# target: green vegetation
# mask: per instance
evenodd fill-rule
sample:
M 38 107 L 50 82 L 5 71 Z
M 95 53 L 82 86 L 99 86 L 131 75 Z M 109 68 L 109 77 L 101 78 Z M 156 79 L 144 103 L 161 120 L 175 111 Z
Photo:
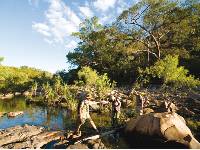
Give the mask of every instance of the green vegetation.
M 63 83 L 62 78 L 61 80 L 60 76 L 55 75 L 51 80 L 51 82 L 49 81 L 38 86 L 38 83 L 36 82 L 32 85 L 30 95 L 28 95 L 29 102 L 30 101 L 37 102 L 44 105 L 53 105 L 53 106 L 57 105 L 61 105 L 65 107 L 68 107 L 69 109 L 76 110 L 78 102 L 76 99 L 76 96 L 77 90 L 73 91 L 73 86 L 69 87 L 67 84 Z M 37 91 L 39 92 L 36 92 Z
M 140 75 L 140 67 L 143 71 L 147 67 L 153 66 L 158 61 L 166 58 L 167 57 L 178 55 L 179 57 L 181 67 L 177 67 L 173 69 L 178 69 L 174 77 L 181 73 L 179 77 L 180 83 L 176 82 L 171 85 L 179 86 L 186 80 L 186 86 L 190 86 L 190 82 L 192 80 L 191 86 L 197 85 L 194 81 L 192 76 L 188 76 L 191 72 L 196 78 L 199 77 L 200 72 L 199 67 L 200 63 L 199 59 L 200 57 L 199 52 L 200 48 L 199 41 L 200 31 L 199 33 L 200 25 L 199 15 L 200 9 L 200 5 L 199 1 L 185 1 L 177 0 L 179 1 L 167 0 L 142 0 L 125 11 L 110 25 L 103 26 L 98 23 L 98 19 L 95 17 L 90 19 L 86 19 L 80 26 L 79 32 L 72 34 L 76 37 L 79 38 L 80 42 L 73 52 L 69 52 L 66 57 L 68 61 L 73 66 L 77 66 L 77 69 L 73 69 L 73 73 L 79 71 L 83 66 L 88 66 L 96 70 L 101 74 L 107 73 L 108 77 L 112 80 L 116 81 L 118 86 L 123 85 L 132 85 Z M 164 79 L 167 84 L 173 80 L 168 78 L 168 76 L 161 75 L 166 79 Z M 171 68 L 167 64 L 166 68 Z M 72 78 L 69 79 L 71 84 Z M 68 76 L 70 78 L 70 70 Z
M 200 121 L 190 120 L 192 119 L 187 119 L 186 121 L 189 128 L 191 129 L 195 136 L 196 137 L 200 138 L 200 132 L 199 134 L 200 126 Z
M 16 94 L 14 93 L 18 92 L 22 94 L 26 91 L 28 91 L 35 82 L 37 82 L 40 84 L 45 83 L 43 82 L 49 81 L 52 77 L 52 75 L 50 73 L 33 68 L 28 68 L 30 67 L 23 66 L 19 68 L 13 67 L 4 66 L 0 66 L 0 93 L 4 94 L 5 95 L 9 93 Z
M 115 86 L 126 86 L 130 87 L 134 84 L 145 86 L 152 84 L 166 85 L 175 88 L 194 88 L 200 85 L 199 77 L 200 73 L 200 52 L 200 21 L 199 17 L 200 9 L 200 5 L 199 1 L 163 0 L 142 0 L 123 11 L 120 16 L 116 18 L 116 21 L 111 24 L 104 26 L 99 23 L 97 17 L 86 19 L 80 24 L 79 32 L 71 34 L 79 40 L 78 46 L 66 55 L 68 63 L 72 65 L 71 70 L 67 71 L 65 70 L 59 71 L 54 75 L 33 68 L 23 67 L 17 68 L 4 66 L 0 65 L 0 93 L 5 95 L 9 93 L 12 93 L 29 91 L 32 99 L 37 98 L 45 104 L 65 103 L 69 108 L 75 108 L 77 104 L 76 96 L 79 91 L 89 91 L 96 100 L 100 100 L 105 99 L 107 93 L 112 90 Z M 4 60 L 0 57 L 0 63 Z
M 99 75 L 96 70 L 94 70 L 89 67 L 83 67 L 80 71 L 79 69 L 78 76 L 79 80 L 76 83 L 77 85 L 82 86 L 89 92 L 92 94 L 96 94 L 94 96 L 96 100 L 100 100 L 105 98 L 107 94 L 108 93 L 114 88 L 115 84 L 115 82 L 111 83 L 111 82 L 106 73 L 102 75 Z
M 178 58 L 177 54 L 176 56 L 167 55 L 164 59 L 158 61 L 153 65 L 150 67 L 148 67 L 144 70 L 139 69 L 139 75 L 138 82 L 144 84 L 148 84 L 153 82 L 153 80 L 156 82 L 161 81 L 161 83 L 159 84 L 170 85 L 176 88 L 191 88 L 196 87 L 200 85 L 200 81 L 194 78 L 194 76 L 190 75 L 188 75 L 188 70 L 186 69 L 182 66 L 178 67 Z
M 50 82 L 43 83 L 41 86 L 38 86 L 37 82 L 34 83 L 31 88 L 31 95 L 29 95 L 29 99 L 35 100 L 33 99 L 35 99 L 43 104 L 54 105 L 59 105 L 65 107 L 67 107 L 72 110 L 76 110 L 78 102 L 77 95 L 79 92 L 84 91 L 91 93 L 91 94 L 95 100 L 99 100 L 104 99 L 107 95 L 107 93 L 111 91 L 114 86 L 114 83 L 111 83 L 109 79 L 106 74 L 102 75 L 100 75 L 94 70 L 88 67 L 83 67 L 78 73 L 79 80 L 75 81 L 75 85 L 68 85 L 64 83 L 60 76 L 55 75 Z M 38 96 L 36 91 L 40 91 L 40 95 L 39 93 Z
M 0 57 L 0 64 L 1 66 L 1 62 L 5 59 L 2 57 Z

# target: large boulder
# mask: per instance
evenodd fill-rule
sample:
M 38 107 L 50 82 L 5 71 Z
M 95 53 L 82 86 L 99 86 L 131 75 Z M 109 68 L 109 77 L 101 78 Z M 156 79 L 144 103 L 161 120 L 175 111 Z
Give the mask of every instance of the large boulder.
M 167 112 L 163 113 L 152 113 L 144 115 L 139 116 L 137 119 L 131 119 L 127 124 L 124 131 L 125 135 L 126 138 L 127 136 L 128 143 L 133 147 L 154 148 L 200 148 L 200 143 L 195 139 L 190 130 L 186 125 L 184 118 L 179 115 L 175 113 Z

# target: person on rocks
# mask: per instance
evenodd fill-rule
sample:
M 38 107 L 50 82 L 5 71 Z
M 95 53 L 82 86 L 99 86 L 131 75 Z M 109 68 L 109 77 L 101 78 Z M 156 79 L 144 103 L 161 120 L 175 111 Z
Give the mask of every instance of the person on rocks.
M 148 106 L 149 105 L 149 101 L 147 97 L 144 95 L 146 94 L 135 90 L 133 90 L 133 94 L 135 94 L 136 98 L 136 112 L 140 114 L 138 115 L 143 115 L 144 113 L 144 108 Z
M 132 92 L 136 95 L 136 112 L 140 114 L 138 115 L 143 115 L 143 111 L 145 102 L 146 102 L 144 97 L 141 95 L 143 94 L 138 91 L 133 90 L 135 91 Z
M 116 126 L 119 124 L 118 120 L 119 122 L 120 112 L 121 107 L 121 103 L 120 99 L 121 100 L 116 91 L 112 91 L 110 96 L 110 100 L 112 103 L 112 115 L 111 122 L 112 126 Z
M 80 97 L 80 103 L 78 105 L 78 121 L 77 119 L 78 125 L 76 131 L 75 129 L 75 134 L 77 134 L 81 135 L 80 129 L 83 124 L 88 120 L 96 132 L 99 133 L 99 131 L 96 126 L 89 113 L 89 106 L 93 104 L 97 104 L 100 102 L 96 102 L 91 100 L 92 98 L 90 94 L 84 94 L 82 93 Z

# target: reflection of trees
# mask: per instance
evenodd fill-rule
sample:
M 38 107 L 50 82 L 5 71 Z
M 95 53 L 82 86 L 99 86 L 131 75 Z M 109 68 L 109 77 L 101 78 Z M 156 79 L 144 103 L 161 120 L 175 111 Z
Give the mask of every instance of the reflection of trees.
M 72 112 L 71 110 L 63 109 L 62 113 L 63 123 L 63 128 L 66 129 L 70 130 L 74 129 L 76 125 L 77 113 Z
M 44 107 L 33 105 L 35 104 L 26 105 L 24 98 L 19 98 L 21 97 L 9 100 L 0 100 L 0 112 L 19 111 L 25 111 L 27 116 L 26 116 L 28 120 L 26 121 L 31 122 L 34 124 L 43 125 L 47 127 L 49 127 L 53 129 L 59 128 L 60 129 L 66 129 L 71 130 L 75 128 L 76 127 L 77 113 L 78 112 L 73 112 L 69 110 L 56 107 Z M 93 119 L 95 123 L 98 127 L 107 126 L 110 122 L 110 118 L 108 114 L 99 116 L 96 114 L 91 114 Z M 0 121 L 4 121 L 1 119 L 0 117 Z
M 59 116 L 59 109 L 58 108 L 50 107 L 46 108 L 48 107 L 45 108 L 46 115 L 46 119 L 44 121 L 44 125 L 50 127 L 50 126 Z
M 0 112 L 6 112 L 17 111 L 21 111 L 26 109 L 26 105 L 25 101 L 23 97 L 19 97 L 11 99 L 7 100 L 0 100 Z
M 27 111 L 29 116 L 33 122 L 36 120 L 35 115 L 34 114 L 38 112 L 37 106 L 35 109 L 34 105 L 29 105 L 28 104 L 27 108 L 26 112 Z

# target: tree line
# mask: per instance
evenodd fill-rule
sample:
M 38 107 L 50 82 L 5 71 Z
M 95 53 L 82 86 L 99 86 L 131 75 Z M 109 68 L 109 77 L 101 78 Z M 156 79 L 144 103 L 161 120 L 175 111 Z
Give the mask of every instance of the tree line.
M 200 85 L 199 79 L 200 71 L 199 64 L 200 66 L 200 16 L 200 4 L 198 0 L 189 0 L 185 1 L 179 0 L 141 0 L 120 14 L 113 23 L 104 26 L 99 24 L 97 16 L 89 19 L 85 19 L 80 25 L 79 32 L 71 34 L 78 38 L 79 42 L 77 47 L 66 55 L 67 61 L 74 68 L 68 71 L 62 70 L 53 75 L 47 72 L 36 69 L 23 66 L 19 68 L 14 67 L 2 66 L 3 57 L 0 57 L 0 93 L 4 94 L 18 92 L 22 93 L 29 90 L 40 89 L 48 89 L 45 91 L 52 91 L 58 81 L 62 83 L 63 89 L 70 84 L 81 86 L 91 77 L 97 85 L 90 86 L 97 90 L 101 89 L 103 91 L 103 87 L 111 87 L 107 83 L 114 83 L 118 86 L 126 85 L 131 86 L 134 84 L 140 86 L 147 86 L 151 84 L 168 85 L 179 88 L 183 87 L 192 88 Z M 46 92 L 48 97 L 53 97 L 58 94 L 50 92 Z M 95 73 L 99 76 L 97 81 L 94 79 Z M 83 71 L 87 78 L 80 73 Z M 60 76 L 59 81 L 55 76 Z M 82 84 L 80 81 L 84 81 Z
M 11 93 L 16 94 L 14 93 L 18 92 L 22 94 L 26 91 L 30 90 L 32 86 L 36 82 L 41 85 L 46 82 L 51 81 L 53 75 L 51 73 L 37 69 L 28 67 L 27 66 L 23 66 L 19 68 L 0 65 L 0 94 L 7 95 L 5 94 Z
M 68 63 L 69 63 L 76 69 L 72 69 L 67 72 L 63 71 L 57 72 L 63 77 L 67 83 L 72 83 L 77 77 L 77 73 L 82 67 L 87 66 L 98 71 L 100 74 L 107 73 L 110 79 L 117 82 L 117 85 L 130 85 L 136 82 L 147 80 L 149 80 L 148 83 L 169 84 L 173 84 L 182 83 L 187 80 L 189 82 L 196 83 L 192 86 L 200 85 L 198 78 L 200 74 L 199 66 L 200 64 L 200 37 L 200 21 L 199 17 L 200 11 L 200 5 L 199 1 L 195 0 L 181 1 L 183 0 L 141 0 L 141 1 L 122 12 L 121 15 L 116 18 L 116 21 L 111 24 L 104 26 L 98 23 L 98 18 L 94 17 L 86 20 L 80 24 L 80 31 L 72 34 L 79 39 L 78 46 L 71 52 L 66 55 Z M 155 68 L 156 67 L 160 67 L 160 65 L 155 65 L 164 59 L 169 59 L 161 63 L 170 63 L 162 66 L 164 68 L 167 78 L 158 74 L 160 70 Z M 150 73 L 144 71 L 153 67 L 154 66 L 154 72 Z M 169 76 L 173 74 L 177 70 L 176 76 L 170 78 Z M 182 65 L 182 72 L 177 68 Z M 166 71 L 169 66 L 173 66 L 166 73 Z M 178 84 L 179 88 L 183 84 Z M 169 78 L 172 80 L 166 82 Z M 192 76 L 188 74 L 194 74 Z

